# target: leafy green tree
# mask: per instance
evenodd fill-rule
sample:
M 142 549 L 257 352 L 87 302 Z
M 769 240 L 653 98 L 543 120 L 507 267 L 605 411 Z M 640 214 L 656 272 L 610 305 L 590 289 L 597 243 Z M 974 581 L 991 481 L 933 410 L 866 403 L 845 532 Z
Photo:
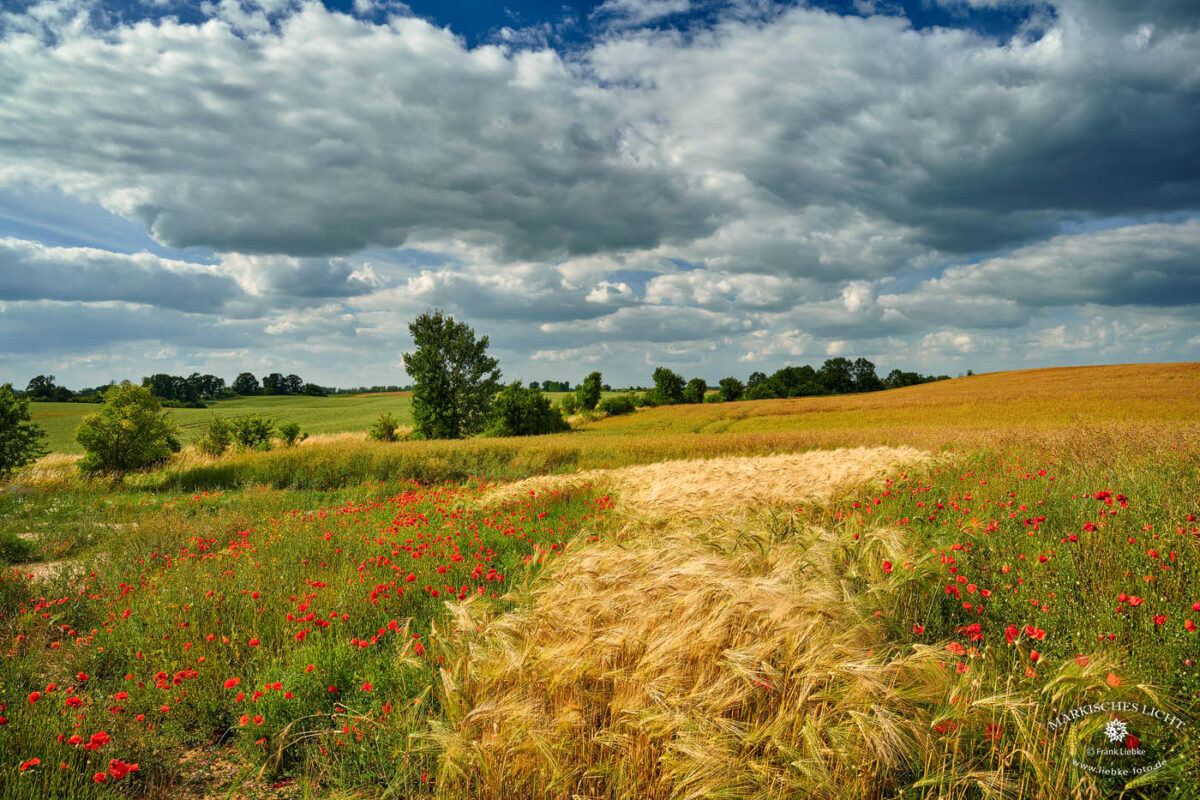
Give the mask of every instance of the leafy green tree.
M 301 394 L 304 388 L 304 382 L 297 374 L 288 374 L 284 379 L 284 386 L 286 394 Z
M 262 393 L 268 395 L 282 395 L 287 394 L 287 382 L 285 377 L 281 373 L 275 372 L 267 375 L 262 378 Z
M 31 398 L 39 400 L 47 400 L 51 399 L 56 388 L 54 375 L 38 375 L 29 381 L 26 388 L 26 392 Z
M 236 377 L 232 385 L 233 391 L 238 395 L 246 396 L 259 394 L 261 389 L 258 379 L 251 373 L 247 372 L 243 372 Z
M 739 379 L 735 377 L 728 377 L 720 380 L 719 385 L 719 391 L 722 402 L 729 402 L 741 399 L 745 391 L 745 387 Z
M 228 421 L 214 415 L 206 427 L 204 435 L 196 443 L 197 449 L 203 454 L 214 457 L 220 457 L 232 443 L 232 430 Z
M 47 452 L 43 443 L 45 432 L 41 427 L 31 422 L 28 399 L 16 397 L 9 382 L 0 386 L 0 479 L 5 479 L 17 469 L 35 460 Z
M 242 448 L 248 450 L 266 451 L 271 449 L 275 431 L 275 425 L 272 419 L 259 415 L 249 415 L 242 417 L 234 418 L 230 423 L 232 434 L 235 442 Z
M 117 474 L 153 466 L 162 462 L 181 449 L 178 430 L 167 412 L 162 412 L 160 401 L 146 388 L 126 383 L 109 390 L 99 411 L 84 417 L 74 436 L 86 453 L 79 467 L 86 472 L 108 472 Z
M 867 392 L 876 391 L 884 388 L 883 383 L 876 374 L 875 365 L 866 358 L 860 357 L 851 364 L 851 375 L 855 392 Z
M 682 377 L 665 367 L 657 367 L 653 374 L 654 386 L 654 400 L 660 405 L 675 404 L 683 402 L 683 394 L 685 385 Z
M 378 418 L 368 431 L 368 437 L 376 441 L 389 442 L 393 442 L 397 440 L 397 436 L 396 431 L 399 426 L 397 421 L 390 412 L 384 411 Z
M 579 401 L 577 395 L 573 394 L 567 394 L 559 401 L 559 406 L 562 412 L 568 415 L 576 414 L 580 409 Z
M 688 382 L 683 391 L 683 402 L 691 404 L 702 403 L 707 392 L 707 383 L 704 379 L 694 378 Z
M 546 434 L 567 431 L 569 427 L 558 409 L 551 406 L 549 399 L 536 387 L 523 387 L 521 381 L 515 381 L 497 394 L 492 406 L 490 423 L 487 430 L 489 436 L 522 436 Z
M 747 388 L 752 389 L 767 380 L 766 374 L 760 371 L 751 372 L 747 382 Z
M 854 391 L 854 384 L 852 368 L 852 364 L 848 359 L 841 357 L 827 359 L 817 374 L 818 380 L 828 393 L 839 394 L 848 393 Z
M 576 394 L 580 407 L 585 410 L 594 410 L 600 401 L 602 390 L 602 377 L 600 372 L 596 371 L 589 374 L 584 380 L 580 388 Z
M 414 381 L 412 411 L 417 435 L 427 439 L 457 438 L 481 432 L 487 423 L 493 399 L 499 387 L 500 372 L 497 360 L 487 355 L 489 340 L 486 335 L 476 339 L 473 329 L 436 310 L 422 314 L 408 326 L 416 347 L 414 351 L 403 355 L 404 368 Z

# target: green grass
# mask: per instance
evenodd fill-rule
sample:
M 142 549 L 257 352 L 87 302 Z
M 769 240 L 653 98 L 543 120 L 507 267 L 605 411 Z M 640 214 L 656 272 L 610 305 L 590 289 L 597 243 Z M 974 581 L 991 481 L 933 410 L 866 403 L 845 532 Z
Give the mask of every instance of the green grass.
M 281 779 L 404 797 L 427 794 L 421 775 L 434 769 L 435 759 L 413 748 L 408 733 L 425 731 L 442 713 L 428 691 L 439 670 L 439 637 L 448 632 L 446 600 L 467 597 L 504 608 L 506 591 L 527 581 L 584 528 L 593 528 L 606 509 L 585 492 L 487 504 L 481 499 L 485 487 L 457 485 L 424 487 L 404 482 L 320 492 L 249 489 L 238 492 L 174 496 L 125 491 L 10 492 L 0 495 L 0 542 L 10 541 L 9 531 L 33 532 L 18 568 L 0 570 L 0 647 L 7 654 L 0 681 L 0 799 L 110 797 L 114 788 L 92 780 L 115 759 L 140 765 L 128 788 L 163 798 L 204 771 L 203 757 L 217 750 L 247 778 L 264 768 L 268 782 Z M 43 584 L 23 577 L 39 562 L 69 556 L 70 560 Z M 86 740 L 103 730 L 112 741 L 92 752 L 67 740 L 78 733 Z M 35 757 L 42 763 L 23 772 L 16 767 Z M 186 776 L 177 767 L 193 758 Z M 253 797 L 268 789 L 258 782 Z
M 406 395 L 373 394 L 369 395 L 339 395 L 328 397 L 285 396 L 246 397 L 214 402 L 204 409 L 168 409 L 183 432 L 184 444 L 190 443 L 202 435 L 205 425 L 213 416 L 231 418 L 256 414 L 272 417 L 278 422 L 296 421 L 306 433 L 317 434 L 367 430 L 381 413 L 389 412 L 403 425 L 411 425 L 411 397 Z M 48 448 L 55 453 L 79 454 L 83 452 L 72 436 L 83 416 L 96 411 L 100 406 L 93 404 L 63 403 L 31 403 L 32 420 L 46 429 Z
M 272 417 L 278 422 L 295 421 L 307 434 L 324 434 L 366 431 L 382 412 L 390 412 L 403 427 L 412 425 L 410 394 L 337 395 L 329 397 L 285 396 L 244 397 L 213 402 L 205 409 L 167 409 L 182 430 L 184 443 L 188 444 L 201 436 L 206 425 L 213 416 L 231 418 L 256 414 Z M 51 453 L 82 454 L 83 450 L 74 440 L 73 435 L 83 417 L 98 410 L 98 404 L 37 402 L 30 405 L 32 420 L 46 430 L 48 448 Z M 556 404 L 566 393 L 545 393 Z M 610 396 L 617 393 L 607 392 L 603 396 Z

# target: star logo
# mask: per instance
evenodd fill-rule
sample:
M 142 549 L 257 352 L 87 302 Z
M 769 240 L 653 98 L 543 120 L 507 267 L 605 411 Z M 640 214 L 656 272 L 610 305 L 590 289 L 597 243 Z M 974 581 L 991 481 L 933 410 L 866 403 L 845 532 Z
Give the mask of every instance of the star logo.
M 1126 724 L 1120 720 L 1114 717 L 1105 727 L 1104 732 L 1109 742 L 1123 742 L 1128 735 L 1128 730 Z

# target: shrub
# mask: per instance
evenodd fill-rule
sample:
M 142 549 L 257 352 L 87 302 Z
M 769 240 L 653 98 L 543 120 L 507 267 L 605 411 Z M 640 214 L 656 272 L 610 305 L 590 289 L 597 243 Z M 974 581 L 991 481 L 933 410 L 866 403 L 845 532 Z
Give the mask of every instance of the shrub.
M 397 440 L 396 431 L 398 427 L 398 422 L 390 412 L 383 412 L 372 426 L 368 430 L 368 437 L 376 441 L 389 442 L 393 442 Z
M 521 381 L 515 381 L 500 392 L 493 401 L 491 422 L 486 433 L 491 436 L 521 436 L 547 434 L 570 430 L 559 409 L 552 407 L 548 399 L 536 388 L 524 388 Z
M 161 411 L 161 403 L 146 388 L 125 383 L 108 391 L 99 412 L 85 416 L 74 436 L 86 452 L 80 466 L 82 471 L 120 473 L 150 467 L 163 462 L 180 449 L 179 432 L 167 413 Z
M 639 408 L 644 407 L 648 407 L 652 408 L 659 405 L 655 397 L 652 393 L 648 392 L 633 397 L 634 406 Z
M 559 405 L 561 412 L 568 415 L 572 415 L 576 413 L 580 410 L 580 404 L 577 396 L 573 394 L 568 394 L 561 399 Z
M 278 432 L 286 448 L 295 446 L 299 442 L 309 437 L 307 433 L 302 433 L 300 425 L 294 421 L 281 424 L 278 427 Z
M 271 449 L 275 430 L 274 421 L 258 414 L 233 419 L 230 423 L 234 440 L 242 449 L 263 451 Z
M 30 422 L 29 400 L 15 397 L 11 384 L 5 383 L 0 388 L 0 479 L 6 478 L 15 470 L 35 460 L 47 452 L 42 443 L 46 433 L 39 427 Z
M 703 401 L 705 403 L 718 403 L 723 401 L 719 392 L 714 393 L 706 395 Z
M 603 399 L 598 405 L 598 410 L 610 416 L 618 416 L 633 413 L 636 407 L 634 398 L 629 395 L 619 395 Z
M 214 457 L 220 457 L 233 442 L 232 430 L 229 422 L 222 418 L 214 416 L 209 422 L 202 437 L 196 443 L 197 449 L 203 454 Z
M 601 397 L 602 387 L 602 376 L 600 372 L 596 371 L 589 374 L 584 380 L 576 395 L 580 407 L 588 411 L 596 409 Z

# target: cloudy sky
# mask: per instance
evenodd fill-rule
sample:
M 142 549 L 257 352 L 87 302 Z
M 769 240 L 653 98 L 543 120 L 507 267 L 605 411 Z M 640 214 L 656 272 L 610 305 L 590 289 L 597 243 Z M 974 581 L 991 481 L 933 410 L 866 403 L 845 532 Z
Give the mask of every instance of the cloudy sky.
M 516 0 L 509 5 L 471 0 L 213 0 L 6 0 L 0 4 L 0 379 L 20 384 L 45 371 L 74 387 L 158 372 L 292 372 L 331 386 L 408 382 L 400 363 L 410 319 L 427 308 L 441 307 L 490 336 L 507 378 L 576 380 L 597 368 L 613 383 L 645 383 L 658 363 L 711 380 L 841 355 L 871 357 L 880 367 L 951 373 L 1053 365 L 1200 359 L 1200 4 L 1193 0 L 852 0 L 781 4 L 763 0 Z

